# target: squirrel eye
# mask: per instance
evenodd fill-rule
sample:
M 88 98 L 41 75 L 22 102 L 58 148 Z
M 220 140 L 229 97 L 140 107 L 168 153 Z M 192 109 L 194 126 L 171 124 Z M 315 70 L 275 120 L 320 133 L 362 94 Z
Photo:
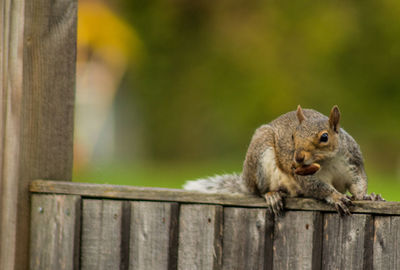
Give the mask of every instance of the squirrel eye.
M 320 142 L 327 142 L 328 140 L 328 133 L 323 133 L 320 138 Z
M 293 133 L 291 137 L 292 139 L 293 141 L 294 139 L 294 137 Z

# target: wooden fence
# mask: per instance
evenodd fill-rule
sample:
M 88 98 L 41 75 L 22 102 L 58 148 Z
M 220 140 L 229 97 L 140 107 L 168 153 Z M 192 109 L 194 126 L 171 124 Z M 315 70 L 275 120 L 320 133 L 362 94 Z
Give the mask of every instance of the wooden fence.
M 72 173 L 73 122 L 75 77 L 77 0 L 19 0 L 2 0 L 0 4 L 0 239 L 0 270 L 39 269 L 213 269 L 397 269 L 400 264 L 400 227 L 399 223 L 400 203 L 358 202 L 352 210 L 355 215 L 341 219 L 328 205 L 309 199 L 287 199 L 285 216 L 272 220 L 261 198 L 239 196 L 205 195 L 176 190 L 129 187 L 34 180 L 43 179 L 70 181 Z
M 30 260 L 30 269 L 308 269 L 400 269 L 400 202 L 356 202 L 352 216 L 342 218 L 330 207 L 323 203 L 310 199 L 287 199 L 285 214 L 274 220 L 268 212 L 262 199 L 254 197 L 221 195 L 209 195 L 177 190 L 45 181 L 33 181 L 30 187 L 32 194 Z

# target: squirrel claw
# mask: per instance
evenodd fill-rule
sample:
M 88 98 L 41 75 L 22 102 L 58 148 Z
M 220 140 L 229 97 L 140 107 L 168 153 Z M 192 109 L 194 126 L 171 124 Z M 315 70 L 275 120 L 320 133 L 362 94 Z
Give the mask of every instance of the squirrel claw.
M 283 202 L 280 193 L 275 191 L 276 192 L 269 192 L 264 195 L 264 197 L 268 206 L 272 213 L 276 216 L 281 216 L 283 211 Z
M 341 216 L 345 216 L 345 215 L 349 216 L 352 215 L 349 209 L 350 206 L 354 206 L 349 196 L 347 195 L 339 194 L 335 194 L 335 195 L 327 200 L 329 202 L 335 206 L 336 210 Z
M 354 205 L 351 201 L 347 196 L 344 196 L 341 198 L 336 202 L 335 203 L 335 207 L 338 213 L 342 216 L 350 216 L 352 215 L 348 207 L 350 206 L 354 206 Z
M 387 201 L 379 194 L 375 194 L 373 191 L 370 195 L 366 194 L 368 195 L 364 195 L 363 200 L 379 201 Z
M 335 207 L 337 211 L 340 215 L 341 216 L 350 216 L 352 215 L 347 206 L 342 202 L 337 202 L 336 204 L 335 202 Z
M 354 206 L 354 202 L 353 204 L 351 197 L 348 195 L 344 195 L 346 196 L 342 198 L 341 201 L 347 206 Z

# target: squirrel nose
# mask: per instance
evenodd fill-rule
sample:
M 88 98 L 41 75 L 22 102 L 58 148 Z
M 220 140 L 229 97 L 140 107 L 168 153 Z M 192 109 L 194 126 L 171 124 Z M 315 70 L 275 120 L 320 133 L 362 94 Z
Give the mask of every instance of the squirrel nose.
M 304 152 L 298 152 L 297 154 L 296 152 L 295 159 L 297 163 L 302 163 L 304 161 L 305 157 L 305 156 Z

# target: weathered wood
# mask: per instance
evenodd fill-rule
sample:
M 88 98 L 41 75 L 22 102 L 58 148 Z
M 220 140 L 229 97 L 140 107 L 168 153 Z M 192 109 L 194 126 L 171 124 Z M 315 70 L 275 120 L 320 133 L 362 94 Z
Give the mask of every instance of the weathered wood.
M 259 269 L 264 270 L 264 257 L 266 252 L 269 252 L 273 250 L 265 250 L 265 241 L 266 209 L 255 209 L 239 208 L 225 207 L 224 210 L 223 246 L 223 265 L 222 269 Z
M 289 211 L 282 217 L 277 218 L 275 221 L 274 242 L 273 249 L 274 254 L 273 259 L 273 269 L 321 269 L 322 216 L 322 214 L 318 212 Z
M 121 251 L 122 235 L 129 239 L 129 235 L 121 231 L 123 215 L 123 201 L 107 200 L 93 200 L 83 199 L 82 218 L 81 263 L 81 268 L 85 270 L 120 269 L 122 249 Z
M 400 217 L 380 216 L 375 216 L 374 221 L 373 256 L 373 269 L 400 269 Z
M 323 250 L 322 265 L 324 269 L 372 269 L 372 254 L 373 220 L 370 215 L 357 214 L 341 218 L 338 214 L 325 214 L 324 219 Z
M 221 269 L 222 260 L 221 256 L 222 250 L 222 228 L 223 210 L 221 206 L 211 205 L 181 205 L 180 211 L 179 230 L 178 268 L 183 270 L 190 269 L 194 270 L 199 269 Z
M 31 269 L 68 269 L 79 267 L 79 257 L 82 269 L 258 269 L 396 269 L 400 263 L 400 254 L 398 243 L 400 236 L 400 216 L 374 216 L 363 214 L 355 214 L 349 217 L 341 217 L 336 213 L 323 213 L 314 211 L 285 211 L 284 216 L 273 219 L 265 208 L 241 208 L 208 204 L 181 204 L 180 209 L 178 203 L 139 201 L 130 202 L 107 199 L 84 199 L 82 210 L 82 231 L 79 235 L 80 212 L 80 195 L 63 195 L 33 194 L 32 216 Z M 75 216 L 68 219 L 62 214 Z
M 129 269 L 141 270 L 142 269 L 168 269 L 172 270 L 177 268 L 178 227 L 178 213 L 179 207 L 177 203 L 141 202 L 131 202 L 131 211 L 130 262 Z
M 29 262 L 28 254 L 29 240 L 29 197 L 28 188 L 30 180 L 37 179 L 71 180 L 72 171 L 73 117 L 75 77 L 76 31 L 76 20 L 77 0 L 61 0 L 23 1 L 3 0 L 0 4 L 0 22 L 1 26 L 0 47 L 0 155 L 0 269 L 27 269 Z
M 264 199 L 254 196 L 222 194 L 207 194 L 187 191 L 179 189 L 153 188 L 143 187 L 123 186 L 99 184 L 79 183 L 52 181 L 36 180 L 31 183 L 30 192 L 39 193 L 72 194 L 85 196 L 87 197 L 142 200 L 155 201 L 165 201 L 191 203 L 215 204 L 232 206 L 255 207 L 259 208 L 266 207 Z M 396 215 L 400 215 L 400 202 L 383 202 L 361 201 L 354 201 L 355 207 L 350 208 L 353 213 L 374 213 Z M 337 212 L 333 207 L 321 201 L 307 198 L 287 198 L 285 201 L 285 209 L 292 210 L 322 211 L 333 212 Z
M 30 259 L 30 270 L 54 269 L 63 270 L 79 268 L 79 253 L 80 203 L 80 197 L 73 195 L 32 195 L 31 222 Z

